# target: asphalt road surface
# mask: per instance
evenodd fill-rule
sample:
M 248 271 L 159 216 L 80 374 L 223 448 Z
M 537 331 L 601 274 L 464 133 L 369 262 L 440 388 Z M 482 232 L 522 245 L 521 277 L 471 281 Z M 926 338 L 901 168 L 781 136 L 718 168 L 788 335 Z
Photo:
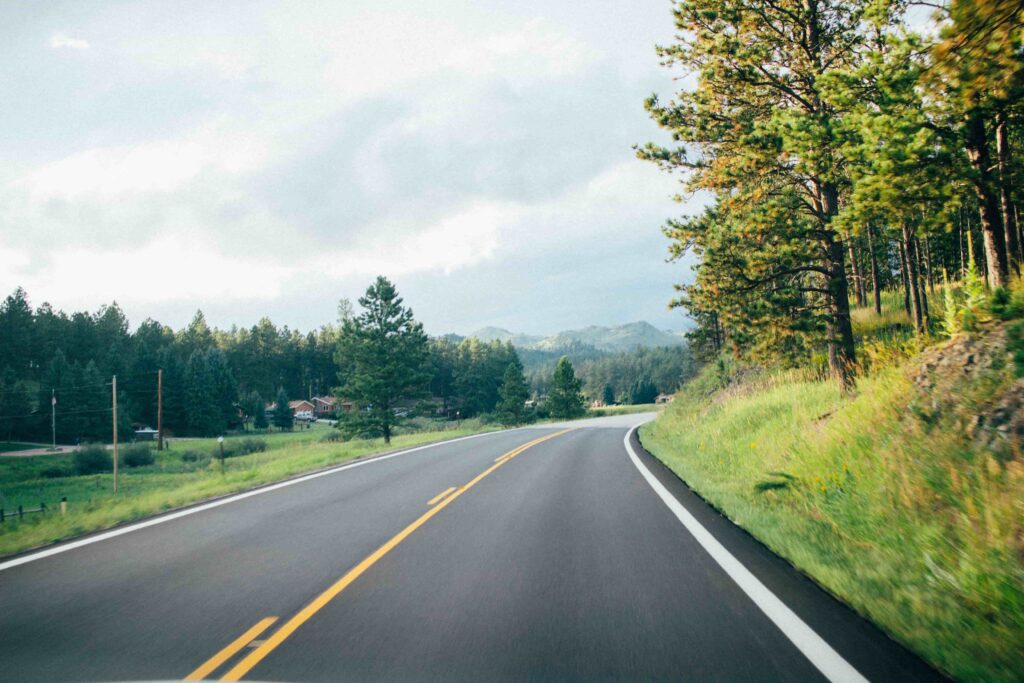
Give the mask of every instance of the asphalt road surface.
M 127 531 L 0 562 L 0 681 L 238 680 L 295 681 L 465 680 L 598 681 L 704 681 L 937 680 L 937 674 L 708 507 L 627 435 L 646 416 L 626 416 L 489 434 L 366 461 Z

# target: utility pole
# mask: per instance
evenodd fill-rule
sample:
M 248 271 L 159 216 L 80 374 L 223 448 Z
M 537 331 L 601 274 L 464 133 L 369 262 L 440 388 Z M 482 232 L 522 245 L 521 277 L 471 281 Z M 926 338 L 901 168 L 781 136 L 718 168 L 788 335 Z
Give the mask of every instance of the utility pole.
M 113 442 L 113 489 L 116 494 L 118 487 L 118 439 L 117 400 L 117 387 L 116 374 L 112 379 L 112 388 Z
M 157 413 L 158 447 L 158 451 L 163 451 L 162 408 L 162 369 L 158 369 L 158 400 Z
M 55 393 L 55 389 L 51 387 L 51 426 L 52 446 L 52 450 L 56 452 L 55 435 L 55 408 L 56 402 Z

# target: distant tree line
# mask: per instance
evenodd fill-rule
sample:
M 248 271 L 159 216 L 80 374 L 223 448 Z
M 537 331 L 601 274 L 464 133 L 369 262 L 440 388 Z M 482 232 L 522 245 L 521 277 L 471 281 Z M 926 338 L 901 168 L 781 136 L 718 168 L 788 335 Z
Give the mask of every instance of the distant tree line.
M 50 439 L 51 401 L 55 401 L 57 441 L 110 439 L 111 377 L 118 376 L 118 402 L 123 431 L 130 433 L 131 424 L 157 425 L 157 370 L 163 370 L 163 414 L 165 430 L 176 435 L 214 435 L 240 425 L 245 415 L 238 398 L 248 398 L 247 405 L 272 401 L 280 388 L 293 397 L 329 392 L 336 383 L 337 368 L 334 359 L 337 331 L 332 325 L 304 335 L 264 319 L 250 328 L 213 330 L 199 311 L 188 326 L 178 332 L 149 318 L 133 331 L 117 303 L 100 308 L 96 313 L 76 312 L 69 315 L 45 303 L 33 310 L 26 293 L 19 287 L 0 306 L 0 438 Z
M 305 334 L 263 319 L 250 328 L 211 329 L 201 311 L 178 332 L 149 318 L 133 330 L 117 303 L 89 312 L 64 313 L 45 303 L 34 309 L 23 289 L 16 289 L 0 306 L 0 439 L 50 440 L 52 405 L 57 442 L 109 440 L 111 433 L 111 377 L 118 376 L 119 430 L 123 439 L 130 437 L 133 425 L 157 426 L 157 370 L 162 370 L 164 428 L 166 434 L 208 436 L 243 428 L 290 428 L 290 411 L 265 409 L 292 399 L 335 394 L 347 399 L 363 396 L 360 417 L 378 410 L 377 423 L 351 424 L 354 432 L 390 436 L 391 427 L 381 421 L 379 412 L 425 415 L 454 420 L 490 414 L 511 425 L 531 420 L 536 414 L 523 410 L 527 400 L 548 395 L 559 357 L 545 356 L 547 379 L 528 382 L 519 352 L 509 343 L 447 338 L 427 339 L 390 283 L 378 280 L 367 292 L 362 321 L 345 302 L 342 321 Z M 588 377 L 591 367 L 584 359 L 579 394 L 599 398 L 605 382 L 614 382 L 626 397 L 633 382 L 648 378 L 665 391 L 677 388 L 685 351 L 649 350 L 611 356 L 587 349 L 581 356 L 593 359 L 596 380 Z M 373 341 L 400 331 L 418 339 L 386 355 Z M 371 331 L 369 319 L 391 320 L 396 329 Z M 365 371 L 369 367 L 385 368 L 387 374 L 370 378 Z M 387 309 L 387 315 L 365 317 L 374 306 Z M 374 383 L 390 391 L 367 398 Z
M 533 365 L 526 368 L 534 393 L 542 397 L 548 393 L 555 368 L 562 354 L 569 358 L 582 382 L 582 392 L 591 400 L 600 400 L 608 405 L 615 403 L 630 404 L 651 403 L 659 393 L 673 393 L 698 370 L 698 364 L 687 345 L 664 347 L 638 347 L 630 351 L 614 353 L 603 352 L 588 346 L 578 346 L 557 356 L 550 352 L 534 352 L 530 357 Z

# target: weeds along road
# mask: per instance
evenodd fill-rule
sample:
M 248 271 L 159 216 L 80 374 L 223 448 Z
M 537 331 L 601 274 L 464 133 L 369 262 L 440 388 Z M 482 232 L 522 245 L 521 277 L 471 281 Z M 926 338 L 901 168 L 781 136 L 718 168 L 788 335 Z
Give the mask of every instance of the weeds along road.
M 691 680 L 698 681 L 931 680 L 936 674 L 702 503 L 640 448 L 630 427 L 651 416 L 631 415 L 482 435 L 369 461 L 100 540 L 0 563 L 0 678 L 7 681 L 206 679 L 300 681 L 377 680 Z

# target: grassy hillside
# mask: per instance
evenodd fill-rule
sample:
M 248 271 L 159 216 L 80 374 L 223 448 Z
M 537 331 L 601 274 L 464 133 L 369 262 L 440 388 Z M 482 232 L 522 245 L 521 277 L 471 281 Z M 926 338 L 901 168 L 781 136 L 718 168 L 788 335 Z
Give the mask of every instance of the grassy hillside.
M 871 340 L 860 349 L 864 367 L 853 397 L 842 397 L 834 384 L 816 379 L 808 372 L 744 369 L 725 359 L 706 368 L 655 421 L 641 430 L 642 443 L 711 503 L 838 596 L 943 670 L 962 680 L 1019 681 L 1024 665 L 1024 470 L 1020 449 L 1024 426 L 1024 385 L 1013 357 L 1021 323 L 990 322 L 971 335 L 925 345 L 906 338 L 908 323 L 899 309 L 879 317 L 868 309 L 855 312 L 860 335 Z

